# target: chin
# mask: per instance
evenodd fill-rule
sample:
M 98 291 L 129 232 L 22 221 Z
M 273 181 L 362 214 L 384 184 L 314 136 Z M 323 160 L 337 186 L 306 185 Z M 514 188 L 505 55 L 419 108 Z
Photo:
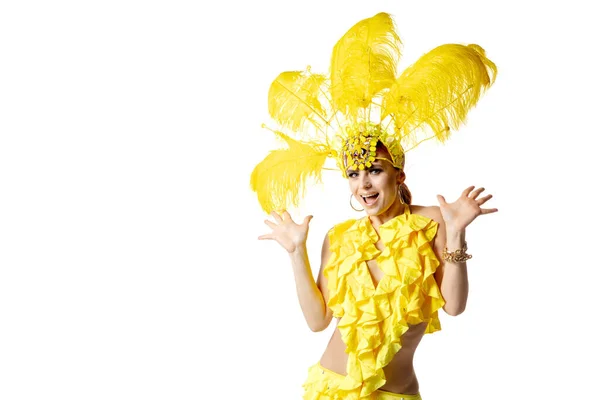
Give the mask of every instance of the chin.
M 376 208 L 365 209 L 366 214 L 370 215 L 370 216 L 374 215 L 378 215 L 379 214 L 381 210 L 380 207 L 374 207 Z

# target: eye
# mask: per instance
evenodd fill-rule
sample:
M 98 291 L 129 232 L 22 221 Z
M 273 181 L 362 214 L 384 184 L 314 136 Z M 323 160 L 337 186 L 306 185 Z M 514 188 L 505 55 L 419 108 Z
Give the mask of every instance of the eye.
M 356 175 L 358 174 L 355 172 L 350 172 L 352 173 L 348 173 L 348 177 L 352 178 Z
M 375 173 L 378 174 L 383 171 L 380 169 L 372 169 L 371 172 L 373 173 L 377 172 Z

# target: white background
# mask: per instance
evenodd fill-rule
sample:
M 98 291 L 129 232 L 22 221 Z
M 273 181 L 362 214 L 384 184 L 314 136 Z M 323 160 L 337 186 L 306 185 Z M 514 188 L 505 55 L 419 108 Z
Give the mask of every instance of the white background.
M 435 205 L 438 192 L 451 202 L 469 185 L 484 186 L 500 212 L 479 218 L 468 228 L 470 295 L 466 312 L 456 318 L 441 314 L 443 331 L 424 337 L 414 361 L 424 400 L 597 398 L 597 286 L 598 280 L 597 229 L 598 119 L 597 22 L 590 7 L 579 1 L 546 2 L 520 1 L 236 1 L 119 1 L 4 1 L 0 7 L 0 399 L 300 399 L 307 369 L 320 358 L 334 327 L 313 334 L 302 319 L 287 253 L 275 242 L 256 240 L 269 230 L 248 181 L 252 169 L 278 142 L 260 125 L 268 120 L 266 99 L 270 83 L 281 71 L 302 69 L 310 64 L 315 72 L 326 72 L 333 43 L 354 23 L 384 10 L 394 15 L 404 46 L 402 70 L 432 48 L 445 43 L 479 43 L 499 68 L 498 80 L 447 145 L 426 144 L 408 155 L 406 173 L 414 204 Z M 332 224 L 363 215 L 350 210 L 348 185 L 337 173 L 327 172 L 324 186 L 314 186 L 294 218 L 313 214 L 308 242 L 313 271 L 317 272 L 321 241 Z

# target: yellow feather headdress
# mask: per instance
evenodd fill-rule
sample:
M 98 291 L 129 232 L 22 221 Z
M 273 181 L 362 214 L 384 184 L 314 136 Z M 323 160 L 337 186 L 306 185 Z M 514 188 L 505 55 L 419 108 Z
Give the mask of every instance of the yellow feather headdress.
M 381 13 L 356 23 L 333 47 L 329 76 L 312 73 L 309 66 L 305 71 L 290 71 L 281 73 L 272 83 L 268 95 L 269 114 L 281 129 L 272 131 L 287 144 L 287 148 L 272 151 L 254 169 L 251 176 L 251 188 L 257 193 L 260 206 L 267 212 L 286 209 L 291 205 L 298 206 L 310 177 L 319 183 L 327 157 L 335 158 L 337 166 L 346 178 L 346 168 L 360 169 L 369 168 L 375 157 L 376 146 L 379 141 L 388 149 L 395 167 L 404 169 L 404 154 L 426 140 L 434 138 L 443 143 L 466 119 L 467 113 L 478 101 L 482 93 L 493 84 L 497 71 L 495 64 L 487 58 L 483 49 L 477 45 L 444 44 L 428 52 L 399 76 L 397 70 L 402 45 L 390 14 Z

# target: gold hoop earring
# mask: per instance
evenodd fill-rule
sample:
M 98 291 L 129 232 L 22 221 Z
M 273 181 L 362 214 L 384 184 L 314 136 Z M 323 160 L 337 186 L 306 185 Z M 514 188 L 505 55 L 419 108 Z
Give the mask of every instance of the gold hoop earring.
M 351 193 L 350 201 L 350 205 L 352 209 L 358 212 L 364 211 L 364 207 L 362 210 L 357 209 L 353 206 L 352 201 L 353 196 Z

